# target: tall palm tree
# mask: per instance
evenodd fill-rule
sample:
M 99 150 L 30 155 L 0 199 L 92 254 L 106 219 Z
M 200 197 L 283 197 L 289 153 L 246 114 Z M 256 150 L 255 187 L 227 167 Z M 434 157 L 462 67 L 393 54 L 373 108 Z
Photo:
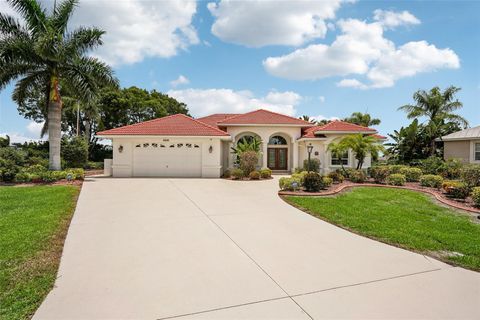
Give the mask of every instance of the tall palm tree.
M 344 121 L 367 127 L 378 125 L 381 123 L 381 120 L 377 118 L 372 118 L 370 114 L 366 113 L 357 112 L 353 112 L 351 116 L 344 119 Z
M 343 172 L 345 172 L 345 169 L 342 160 L 342 156 L 348 149 L 345 144 L 332 142 L 328 145 L 327 150 L 328 151 L 331 153 L 332 157 L 334 157 L 339 161 Z
M 78 4 L 78 0 L 65 0 L 54 7 L 53 12 L 49 14 L 37 0 L 6 0 L 16 12 L 20 14 L 24 21 L 23 23 L 8 15 L 0 12 L 0 89 L 4 88 L 9 82 L 16 81 L 13 95 L 20 100 L 27 95 L 33 86 L 41 85 L 45 96 L 48 126 L 49 152 L 49 165 L 52 170 L 61 170 L 60 153 L 62 99 L 60 94 L 61 84 L 68 85 L 74 94 L 87 100 L 94 95 L 100 86 L 109 85 L 117 85 L 118 80 L 114 78 L 112 69 L 104 63 L 95 58 L 87 56 L 88 52 L 102 44 L 101 38 L 104 33 L 101 29 L 81 27 L 71 32 L 66 27 L 75 8 Z
M 384 148 L 378 139 L 373 136 L 369 135 L 358 134 L 350 135 L 343 138 L 339 143 L 344 149 L 350 149 L 354 153 L 355 157 L 358 162 L 357 166 L 357 170 L 362 168 L 366 157 L 371 154 L 372 158 L 378 158 L 379 152 L 384 152 Z
M 457 123 L 466 127 L 468 126 L 468 121 L 464 118 L 454 113 L 453 112 L 461 108 L 463 105 L 456 97 L 456 93 L 462 89 L 452 86 L 451 86 L 442 91 L 439 87 L 433 87 L 430 91 L 420 90 L 414 93 L 413 97 L 415 104 L 410 104 L 399 107 L 398 109 L 406 112 L 409 119 L 416 119 L 420 117 L 427 117 L 428 121 L 426 127 L 429 134 L 430 144 L 430 153 L 433 157 L 435 153 L 435 139 L 440 137 L 444 126 L 449 122 Z

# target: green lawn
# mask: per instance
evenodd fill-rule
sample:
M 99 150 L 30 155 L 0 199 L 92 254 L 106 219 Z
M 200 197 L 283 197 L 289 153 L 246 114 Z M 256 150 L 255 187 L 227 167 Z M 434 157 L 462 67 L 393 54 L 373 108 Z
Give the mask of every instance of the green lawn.
M 53 286 L 57 271 L 66 232 L 74 209 L 79 188 L 74 186 L 33 186 L 31 187 L 0 187 L 0 319 L 26 319 L 30 318 Z
M 387 243 L 439 258 L 443 261 L 478 271 L 480 271 L 480 224 L 472 222 L 472 218 L 434 203 L 432 199 L 426 195 L 419 192 L 406 190 L 368 187 L 358 187 L 334 197 L 286 197 L 287 201 L 315 216 L 359 234 Z M 453 254 L 451 253 L 459 253 L 463 255 Z

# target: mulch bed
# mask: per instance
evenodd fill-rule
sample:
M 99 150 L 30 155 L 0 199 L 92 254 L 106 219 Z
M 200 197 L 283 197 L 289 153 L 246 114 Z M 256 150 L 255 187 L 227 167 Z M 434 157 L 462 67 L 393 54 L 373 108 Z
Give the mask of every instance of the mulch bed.
M 347 181 L 339 184 L 334 184 L 327 189 L 319 192 L 307 192 L 302 190 L 294 191 L 279 191 L 278 194 L 284 196 L 331 196 L 354 187 L 373 187 L 394 188 L 412 190 L 422 192 L 431 195 L 438 201 L 443 204 L 453 208 L 467 211 L 472 213 L 476 213 L 480 214 L 480 208 L 476 208 L 471 198 L 468 198 L 464 200 L 455 200 L 448 197 L 439 189 L 424 187 L 420 186 L 419 183 L 407 183 L 403 186 L 396 186 L 372 183 L 373 182 L 359 183 L 355 183 Z

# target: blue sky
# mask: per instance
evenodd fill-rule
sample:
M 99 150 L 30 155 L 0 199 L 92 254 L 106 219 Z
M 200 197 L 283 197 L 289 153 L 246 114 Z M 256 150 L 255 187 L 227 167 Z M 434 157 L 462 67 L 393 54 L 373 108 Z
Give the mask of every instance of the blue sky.
M 443 88 L 453 85 L 463 88 L 457 97 L 465 104 L 459 113 L 467 118 L 472 126 L 480 125 L 480 63 L 478 58 L 480 51 L 480 1 L 350 1 L 332 0 L 328 2 L 240 2 L 169 2 L 132 0 L 119 2 L 83 0 L 73 21 L 74 25 L 96 25 L 106 30 L 105 45 L 94 54 L 112 64 L 122 86 L 134 86 L 166 92 L 187 104 L 194 117 L 216 112 L 242 112 L 261 107 L 297 116 L 304 114 L 321 118 L 344 117 L 356 111 L 368 112 L 383 121 L 377 128 L 383 135 L 409 123 L 404 114 L 396 110 L 400 106 L 411 102 L 413 91 L 439 86 Z M 15 104 L 11 100 L 11 85 L 0 93 L 0 134 L 9 133 L 16 140 L 36 138 L 40 127 L 18 115 Z M 10 12 L 6 5 L 0 0 L 0 11 Z M 106 9 L 111 13 L 107 19 L 102 16 Z

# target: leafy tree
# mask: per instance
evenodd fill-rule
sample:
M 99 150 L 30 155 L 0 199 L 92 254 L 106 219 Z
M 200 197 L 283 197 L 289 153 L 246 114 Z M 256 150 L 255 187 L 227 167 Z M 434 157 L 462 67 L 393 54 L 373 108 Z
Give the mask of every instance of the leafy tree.
M 429 144 L 429 153 L 433 156 L 436 151 L 435 140 L 455 127 L 467 127 L 468 123 L 466 119 L 452 112 L 461 108 L 463 105 L 456 97 L 456 93 L 462 89 L 451 86 L 442 91 L 439 87 L 433 87 L 430 91 L 420 90 L 414 93 L 413 98 L 416 104 L 409 104 L 399 107 L 398 109 L 406 112 L 409 119 L 416 119 L 420 117 L 427 117 L 427 122 L 425 125 L 425 131 L 428 136 Z
M 356 124 L 361 126 L 368 127 L 378 125 L 381 123 L 381 120 L 377 118 L 372 118 L 370 114 L 366 113 L 357 112 L 353 112 L 350 117 L 345 118 L 344 121 Z
M 384 151 L 383 145 L 379 143 L 378 139 L 370 135 L 356 134 L 352 135 L 349 135 L 343 138 L 339 143 L 345 149 L 350 149 L 354 153 L 355 157 L 358 162 L 357 166 L 357 170 L 362 168 L 365 158 L 370 155 L 374 158 L 378 157 L 379 153 Z
M 63 139 L 62 157 L 66 162 L 67 166 L 71 168 L 83 168 L 86 163 L 87 163 L 88 159 L 88 144 L 85 138 L 78 136 L 79 137 L 74 137 L 70 139 Z
M 400 128 L 400 130 L 395 130 L 392 134 L 388 134 L 392 142 L 386 143 L 388 153 L 397 161 L 402 163 L 406 163 L 414 159 L 418 159 L 425 158 L 428 146 L 428 142 L 425 136 L 424 127 L 415 119 L 409 126 Z
M 7 134 L 5 138 L 4 137 L 0 137 L 0 148 L 7 147 L 10 145 L 10 138 Z
M 4 88 L 10 82 L 17 79 L 13 94 L 14 101 L 24 101 L 33 87 L 37 87 L 44 95 L 48 126 L 49 144 L 49 165 L 52 170 L 61 170 L 60 156 L 61 122 L 63 100 L 61 93 L 62 86 L 66 86 L 70 92 L 87 100 L 103 85 L 116 85 L 117 81 L 113 76 L 111 68 L 98 59 L 85 55 L 92 49 L 102 44 L 101 37 L 105 32 L 96 28 L 81 27 L 72 31 L 67 28 L 69 20 L 75 8 L 78 4 L 78 0 L 64 0 L 53 8 L 53 12 L 49 14 L 37 0 L 7 0 L 11 7 L 23 17 L 24 23 L 4 13 L 0 13 L 0 88 Z
M 261 140 L 256 137 L 246 138 L 248 137 L 243 137 L 237 144 L 236 146 L 232 147 L 231 148 L 233 153 L 237 155 L 238 156 L 245 152 L 252 151 L 258 153 L 260 152 Z

